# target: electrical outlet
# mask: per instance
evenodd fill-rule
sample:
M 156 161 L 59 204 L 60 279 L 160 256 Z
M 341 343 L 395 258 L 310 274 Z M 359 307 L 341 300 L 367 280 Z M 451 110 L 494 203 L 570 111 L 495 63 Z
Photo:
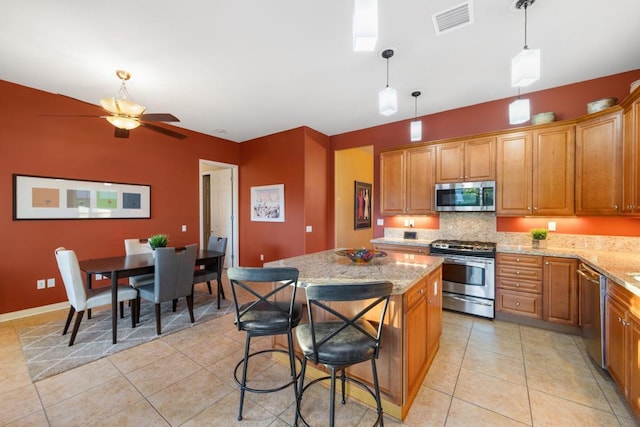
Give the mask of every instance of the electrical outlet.
M 312 226 L 308 225 L 307 227 L 306 225 L 306 232 L 308 233 L 312 232 Z
M 410 227 L 414 227 L 415 224 L 413 219 L 410 219 L 409 221 L 409 225 Z
M 182 225 L 182 229 L 181 227 L 182 232 L 186 232 L 187 230 L 187 225 Z
M 55 287 L 55 278 L 51 278 L 47 279 L 47 288 L 50 288 Z
M 263 261 L 264 261 L 264 255 L 262 254 L 260 254 L 260 260 Z
M 95 280 L 103 280 L 103 275 L 99 273 L 95 275 Z
M 377 220 L 377 226 L 384 226 L 384 219 L 380 218 L 378 219 Z
M 410 220 L 406 219 L 404 221 L 404 227 L 409 227 L 410 225 Z
M 556 231 L 556 223 L 555 221 L 551 221 L 549 222 L 548 223 L 548 230 L 551 231 Z
M 37 282 L 37 289 L 45 289 L 46 285 L 45 284 L 45 280 L 43 279 L 38 279 Z

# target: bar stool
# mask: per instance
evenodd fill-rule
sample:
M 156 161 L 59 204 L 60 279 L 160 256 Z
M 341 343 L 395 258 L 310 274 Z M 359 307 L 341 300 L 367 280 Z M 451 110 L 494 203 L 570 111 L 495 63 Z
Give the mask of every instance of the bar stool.
M 294 395 L 296 399 L 298 395 L 296 365 L 297 358 L 294 353 L 292 330 L 299 324 L 303 314 L 302 304 L 295 302 L 298 274 L 298 270 L 294 268 L 249 268 L 235 267 L 228 270 L 227 274 L 230 282 L 236 313 L 235 323 L 238 329 L 246 332 L 244 357 L 236 366 L 234 372 L 234 379 L 240 387 L 240 400 L 238 420 L 242 420 L 242 415 L 245 392 L 268 393 L 282 390 L 291 385 L 294 385 Z M 247 386 L 247 371 L 249 360 L 254 356 L 268 352 L 280 352 L 288 354 L 289 358 L 291 378 L 285 384 L 268 389 L 258 389 Z M 268 349 L 250 353 L 251 338 L 278 335 L 286 334 L 288 342 L 288 351 L 277 349 Z M 246 291 L 257 299 L 242 304 L 238 298 L 238 291 Z M 265 293 L 264 289 L 268 281 L 273 283 Z M 242 377 L 238 380 L 238 370 L 242 365 Z M 290 295 L 285 294 L 290 291 Z
M 378 356 L 384 319 L 393 286 L 392 282 L 369 282 L 365 283 L 331 284 L 309 284 L 306 289 L 309 323 L 300 325 L 296 330 L 298 343 L 304 355 L 300 377 L 299 392 L 296 408 L 295 426 L 299 418 L 307 426 L 300 409 L 304 393 L 308 388 L 321 381 L 331 379 L 330 414 L 330 426 L 334 427 L 335 409 L 336 371 L 341 371 L 340 378 L 342 389 L 342 404 L 346 404 L 345 393 L 345 382 L 353 383 L 367 392 L 375 399 L 378 415 L 374 425 L 384 426 L 376 364 Z M 347 376 L 344 370 L 350 366 L 371 360 L 373 383 L 373 390 L 367 385 L 355 378 Z M 305 374 L 308 360 L 323 365 L 330 370 L 330 375 L 317 378 L 305 385 Z M 338 302 L 349 302 L 340 306 Z M 354 303 L 361 300 L 361 304 Z

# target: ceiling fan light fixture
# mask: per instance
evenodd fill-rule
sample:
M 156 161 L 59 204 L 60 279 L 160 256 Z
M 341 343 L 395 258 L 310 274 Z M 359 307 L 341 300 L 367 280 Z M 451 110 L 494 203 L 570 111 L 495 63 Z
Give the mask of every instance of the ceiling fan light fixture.
M 140 126 L 140 121 L 134 118 L 121 116 L 107 116 L 106 119 L 108 122 L 117 128 L 125 130 L 131 130 L 136 128 Z
M 373 51 L 377 42 L 378 34 L 378 4 L 377 0 L 354 0 L 353 23 L 353 51 Z
M 116 97 L 101 99 L 100 103 L 103 108 L 112 114 L 133 117 L 141 116 L 145 111 L 146 107 L 137 104 L 128 100 Z
M 530 103 L 529 99 L 521 99 L 519 96 L 516 100 L 509 105 L 509 123 L 513 125 L 514 124 L 520 124 L 526 122 L 530 120 Z

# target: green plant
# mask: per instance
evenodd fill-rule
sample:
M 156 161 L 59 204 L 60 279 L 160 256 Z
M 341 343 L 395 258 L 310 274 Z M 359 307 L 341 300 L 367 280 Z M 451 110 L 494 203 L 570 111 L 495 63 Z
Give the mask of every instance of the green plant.
M 149 246 L 153 249 L 155 249 L 159 247 L 166 247 L 168 243 L 168 236 L 164 234 L 157 234 L 148 238 L 148 242 Z
M 544 240 L 546 239 L 548 234 L 548 230 L 543 228 L 539 228 L 541 229 L 533 229 L 530 231 L 531 235 L 534 240 Z

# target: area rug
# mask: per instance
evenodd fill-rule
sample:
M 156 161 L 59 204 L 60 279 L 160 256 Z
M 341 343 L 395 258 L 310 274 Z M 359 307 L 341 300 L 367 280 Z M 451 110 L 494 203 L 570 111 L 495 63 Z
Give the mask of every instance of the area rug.
M 18 331 L 23 353 L 29 373 L 34 382 L 132 347 L 231 313 L 233 309 L 232 301 L 228 299 L 221 300 L 221 309 L 217 310 L 217 297 L 206 292 L 196 292 L 194 296 L 194 313 L 195 323 L 191 324 L 185 298 L 180 299 L 175 314 L 172 310 L 172 302 L 161 304 L 161 318 L 162 334 L 156 335 L 154 304 L 143 300 L 140 322 L 135 328 L 131 328 L 130 309 L 125 305 L 125 318 L 118 318 L 117 343 L 112 343 L 111 309 L 106 309 L 93 312 L 91 320 L 85 314 L 73 346 L 68 346 L 72 324 L 67 335 L 63 336 L 64 320 L 56 321 L 36 326 L 22 328 Z

